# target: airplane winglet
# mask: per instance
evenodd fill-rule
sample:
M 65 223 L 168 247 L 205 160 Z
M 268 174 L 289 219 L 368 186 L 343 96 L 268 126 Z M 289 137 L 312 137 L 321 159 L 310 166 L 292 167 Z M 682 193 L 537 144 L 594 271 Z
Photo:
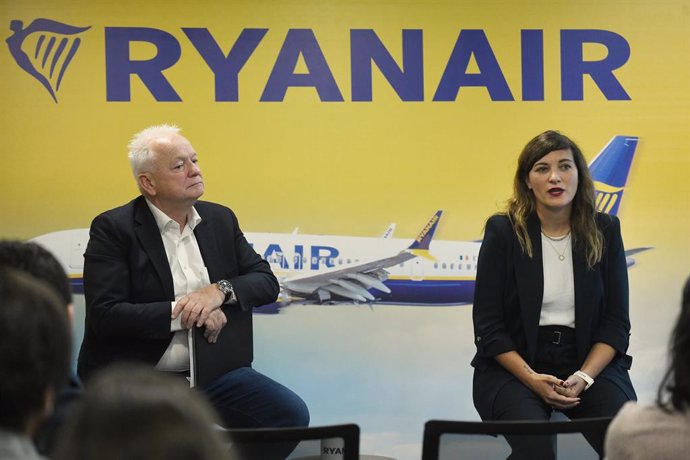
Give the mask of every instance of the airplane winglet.
M 435 257 L 430 254 L 429 250 L 421 249 L 413 249 L 409 250 L 409 252 L 416 256 L 425 258 L 433 262 L 436 262 L 437 260 Z
M 392 238 L 394 232 L 396 227 L 396 223 L 391 223 L 384 232 L 381 236 L 382 239 L 388 239 Z
M 418 251 L 428 251 L 430 243 L 432 239 L 441 217 L 443 211 L 439 209 L 423 228 L 413 243 L 408 248 L 411 252 Z

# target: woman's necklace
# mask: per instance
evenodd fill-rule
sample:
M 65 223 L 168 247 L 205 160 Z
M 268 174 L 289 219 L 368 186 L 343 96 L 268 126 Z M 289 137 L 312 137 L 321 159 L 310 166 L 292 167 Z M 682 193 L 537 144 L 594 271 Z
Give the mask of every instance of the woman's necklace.
M 552 237 L 548 235 L 541 231 L 542 235 L 546 238 L 547 243 L 552 247 L 558 256 L 559 261 L 565 261 L 565 253 L 568 247 L 568 242 L 571 235 L 571 231 L 562 236 L 558 237 Z M 563 246 L 562 251 L 559 252 L 553 242 L 561 242 L 565 240 L 565 244 Z

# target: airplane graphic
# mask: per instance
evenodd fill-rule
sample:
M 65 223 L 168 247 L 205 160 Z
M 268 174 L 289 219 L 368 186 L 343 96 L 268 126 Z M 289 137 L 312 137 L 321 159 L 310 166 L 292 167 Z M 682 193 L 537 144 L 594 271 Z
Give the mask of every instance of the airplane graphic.
M 292 303 L 334 303 L 342 301 L 352 303 L 388 303 L 402 305 L 444 306 L 470 304 L 473 299 L 477 258 L 482 241 L 432 240 L 442 214 L 439 209 L 430 219 L 411 243 L 408 239 L 394 238 L 395 224 L 391 224 L 380 237 L 366 237 L 300 234 L 297 229 L 291 233 L 244 233 L 247 239 L 257 252 L 269 262 L 281 285 L 281 293 L 277 303 L 254 309 L 258 313 L 276 313 L 279 309 Z M 596 188 L 596 204 L 599 211 L 617 214 L 638 141 L 636 136 L 615 136 L 592 161 L 589 166 Z M 88 239 L 88 229 L 74 229 L 47 234 L 31 239 L 52 251 L 65 267 L 71 279 L 75 293 L 83 293 L 83 255 Z M 632 256 L 650 248 L 642 247 L 625 251 L 628 268 L 636 262 Z

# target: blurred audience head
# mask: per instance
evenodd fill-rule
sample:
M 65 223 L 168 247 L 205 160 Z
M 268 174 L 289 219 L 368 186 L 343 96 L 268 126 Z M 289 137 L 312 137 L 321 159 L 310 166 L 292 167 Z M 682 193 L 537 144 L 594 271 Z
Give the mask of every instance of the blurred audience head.
M 70 333 L 63 302 L 47 284 L 22 271 L 0 265 L 0 428 L 31 435 L 40 421 L 51 412 L 56 390 L 62 387 L 66 381 L 69 370 L 71 352 Z
M 184 380 L 143 366 L 131 364 L 115 364 L 98 373 L 90 383 L 83 398 L 72 413 L 62 433 L 53 460 L 147 460 L 152 459 L 181 460 L 213 460 L 223 458 L 225 451 L 223 436 L 214 426 L 218 423 L 215 413 L 201 395 L 190 389 Z
M 35 243 L 10 240 L 0 240 L 0 266 L 5 266 L 26 272 L 38 279 L 42 280 L 55 290 L 64 306 L 71 306 L 73 301 L 68 278 L 64 269 L 58 260 L 46 249 Z
M 682 293 L 681 310 L 671 335 L 670 350 L 670 365 L 660 385 L 657 396 L 657 404 L 661 407 L 672 408 L 676 410 L 686 412 L 690 406 L 690 276 L 685 282 Z

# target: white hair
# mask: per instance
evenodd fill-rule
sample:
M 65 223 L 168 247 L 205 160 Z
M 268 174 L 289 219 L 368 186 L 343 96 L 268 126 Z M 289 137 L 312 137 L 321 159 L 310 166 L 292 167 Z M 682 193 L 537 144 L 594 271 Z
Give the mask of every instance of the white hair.
M 145 129 L 134 135 L 128 146 L 128 156 L 133 174 L 135 178 L 149 165 L 151 158 L 151 150 L 150 145 L 154 140 L 162 138 L 167 138 L 180 132 L 180 128 L 174 125 L 164 124 L 152 126 Z

